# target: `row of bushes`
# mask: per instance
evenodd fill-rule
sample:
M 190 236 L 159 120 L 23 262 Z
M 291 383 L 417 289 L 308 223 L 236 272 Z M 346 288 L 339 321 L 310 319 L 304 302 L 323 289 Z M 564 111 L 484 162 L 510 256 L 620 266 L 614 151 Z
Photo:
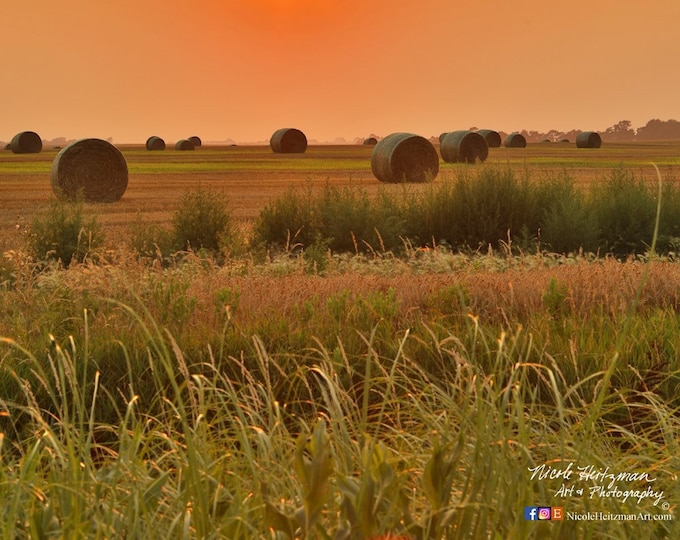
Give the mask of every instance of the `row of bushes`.
M 374 198 L 361 188 L 340 188 L 328 185 L 322 190 L 292 188 L 265 206 L 254 223 L 250 240 L 246 239 L 232 217 L 227 200 L 222 194 L 201 189 L 187 192 L 175 214 L 170 229 L 137 222 L 131 227 L 130 245 L 140 256 L 169 258 L 172 253 L 188 250 L 204 250 L 221 257 L 237 255 L 249 247 L 253 249 L 318 252 L 402 252 L 408 246 L 448 246 L 452 249 L 470 251 L 498 248 L 549 251 L 566 254 L 580 251 L 625 257 L 647 252 L 652 241 L 656 221 L 659 192 L 629 172 L 617 169 L 607 178 L 595 184 L 587 191 L 577 188 L 566 174 L 537 181 L 518 177 L 512 170 L 485 168 L 476 173 L 465 169 L 454 179 L 428 185 L 421 192 L 405 186 L 401 192 L 380 191 Z M 81 206 L 55 202 L 48 213 L 33 222 L 30 251 L 39 260 L 56 259 L 67 265 L 72 260 L 82 260 L 105 240 L 96 219 L 84 217 Z M 672 183 L 666 183 L 661 194 L 657 251 L 666 254 L 676 251 L 680 240 L 680 190 Z
M 565 254 L 581 251 L 624 257 L 647 252 L 652 241 L 657 213 L 658 191 L 624 170 L 613 170 L 609 178 L 592 186 L 588 192 L 577 188 L 572 179 L 565 175 L 534 181 L 527 178 L 517 178 L 512 170 L 485 168 L 475 174 L 465 169 L 453 180 L 430 184 L 424 191 L 410 192 L 407 188 L 399 195 L 383 193 L 372 199 L 362 190 L 327 186 L 322 193 L 290 191 L 265 207 L 255 223 L 252 240 L 256 244 L 289 248 L 296 246 L 305 248 L 322 242 L 333 251 L 362 251 L 378 249 L 397 252 L 407 244 L 418 246 L 447 245 L 454 249 L 474 251 L 513 245 L 523 249 L 541 249 Z M 657 248 L 660 253 L 674 251 L 680 238 L 680 192 L 674 184 L 666 184 L 662 191 Z
M 169 227 L 144 223 L 140 216 L 130 227 L 129 247 L 142 258 L 169 260 L 175 254 L 188 251 L 203 251 L 223 258 L 245 248 L 245 240 L 230 211 L 228 201 L 223 194 L 199 188 L 185 193 Z M 82 203 L 78 201 L 74 203 L 54 200 L 46 211 L 33 220 L 28 243 L 29 253 L 38 261 L 58 261 L 66 267 L 72 262 L 81 262 L 96 255 L 105 242 L 104 230 L 95 217 L 86 215 Z

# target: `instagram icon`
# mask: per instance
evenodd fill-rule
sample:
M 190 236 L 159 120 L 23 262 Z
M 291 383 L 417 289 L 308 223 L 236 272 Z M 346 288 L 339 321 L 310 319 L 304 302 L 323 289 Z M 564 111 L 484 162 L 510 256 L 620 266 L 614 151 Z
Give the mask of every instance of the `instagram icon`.
M 550 520 L 559 521 L 564 519 L 564 511 L 563 507 L 546 507 L 526 506 L 524 509 L 524 516 L 525 520 L 538 521 Z

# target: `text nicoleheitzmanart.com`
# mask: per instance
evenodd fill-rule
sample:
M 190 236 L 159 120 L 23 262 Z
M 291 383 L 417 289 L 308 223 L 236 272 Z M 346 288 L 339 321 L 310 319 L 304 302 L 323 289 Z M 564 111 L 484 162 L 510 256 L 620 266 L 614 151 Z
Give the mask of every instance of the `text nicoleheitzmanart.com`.
M 559 468 L 544 464 L 528 469 L 531 473 L 531 480 L 561 479 L 566 482 L 587 482 L 595 484 L 585 487 L 564 483 L 555 494 L 554 497 L 582 496 L 586 494 L 590 499 L 597 498 L 615 498 L 625 502 L 630 498 L 636 499 L 639 504 L 646 499 L 652 499 L 655 507 L 664 497 L 664 490 L 655 490 L 649 485 L 641 489 L 621 488 L 620 483 L 634 482 L 650 484 L 656 482 L 657 478 L 653 478 L 646 472 L 623 472 L 617 473 L 611 472 L 609 467 L 600 469 L 592 465 L 576 466 L 573 462 L 569 462 L 565 467 Z
M 627 514 L 618 514 L 606 512 L 589 512 L 585 513 L 571 512 L 566 512 L 566 517 L 568 520 L 589 521 L 669 521 L 673 519 L 672 514 L 651 514 L 647 513 Z

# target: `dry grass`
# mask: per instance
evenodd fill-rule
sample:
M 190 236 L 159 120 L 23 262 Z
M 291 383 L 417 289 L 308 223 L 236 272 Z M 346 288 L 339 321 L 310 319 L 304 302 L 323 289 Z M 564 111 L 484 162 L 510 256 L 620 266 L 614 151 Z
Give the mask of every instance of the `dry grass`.
M 612 259 L 595 264 L 585 262 L 557 266 L 523 265 L 501 271 L 493 268 L 485 270 L 471 264 L 446 272 L 424 272 L 405 263 L 388 262 L 398 270 L 390 275 L 347 273 L 322 277 L 298 273 L 282 277 L 274 275 L 251 275 L 243 277 L 226 277 L 219 273 L 209 274 L 194 282 L 191 289 L 197 298 L 212 297 L 211 293 L 219 287 L 233 287 L 241 291 L 238 317 L 258 318 L 270 313 L 288 313 L 293 306 L 331 297 L 349 289 L 354 297 L 367 295 L 372 292 L 394 290 L 404 316 L 419 310 L 436 294 L 447 287 L 460 286 L 468 298 L 470 312 L 487 320 L 502 320 L 506 317 L 522 319 L 543 311 L 543 296 L 548 291 L 551 280 L 555 280 L 566 288 L 566 299 L 573 314 L 585 316 L 597 308 L 612 315 L 625 313 L 633 301 L 643 270 L 641 263 L 618 263 Z M 677 264 L 659 262 L 651 265 L 648 280 L 641 301 L 643 306 L 680 309 L 680 269 Z
M 537 256 L 510 258 L 487 256 L 468 257 L 435 251 L 424 255 L 419 252 L 406 259 L 350 257 L 334 257 L 324 276 L 309 274 L 304 260 L 283 258 L 262 264 L 242 262 L 217 268 L 199 260 L 178 270 L 187 286 L 186 296 L 196 302 L 196 312 L 207 318 L 215 316 L 215 292 L 229 289 L 238 292 L 238 309 L 232 314 L 236 323 L 248 324 L 274 314 L 285 316 L 307 302 L 314 304 L 345 292 L 350 292 L 350 299 L 392 289 L 402 312 L 399 318 L 407 318 L 423 309 L 443 290 L 459 289 L 465 293 L 468 311 L 489 323 L 526 319 L 545 311 L 544 297 L 554 282 L 564 293 L 564 306 L 575 319 L 586 317 L 594 311 L 615 317 L 624 315 L 633 303 L 645 268 L 643 262 L 622 263 L 612 259 L 594 261 L 572 258 L 554 259 Z M 129 298 L 132 284 L 149 279 L 169 277 L 168 270 L 142 264 L 129 254 L 120 252 L 121 257 L 108 265 L 75 265 L 64 272 L 60 278 L 68 289 L 86 291 L 95 297 Z M 680 310 L 680 266 L 673 262 L 652 261 L 639 307 Z

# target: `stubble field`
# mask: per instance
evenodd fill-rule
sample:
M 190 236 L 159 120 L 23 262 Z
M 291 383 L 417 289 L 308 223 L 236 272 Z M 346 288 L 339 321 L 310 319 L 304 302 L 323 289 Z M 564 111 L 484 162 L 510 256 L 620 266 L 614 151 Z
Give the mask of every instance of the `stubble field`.
M 381 184 L 371 173 L 370 160 L 372 147 L 359 145 L 309 146 L 305 154 L 273 154 L 268 146 L 203 146 L 193 152 L 170 150 L 150 152 L 139 146 L 129 145 L 120 147 L 127 161 L 130 174 L 128 188 L 121 200 L 113 204 L 87 205 L 87 210 L 96 215 L 110 237 L 119 238 L 127 233 L 129 225 L 138 219 L 150 224 L 167 224 L 185 192 L 198 187 L 224 192 L 234 216 L 247 227 L 267 202 L 280 195 L 292 186 L 320 188 L 327 184 L 338 186 L 360 186 L 370 194 L 382 189 L 399 191 L 402 186 Z M 574 178 L 576 183 L 585 186 L 605 178 L 613 168 L 622 167 L 632 171 L 640 178 L 655 179 L 654 162 L 671 179 L 680 165 L 680 143 L 675 142 L 636 144 L 605 144 L 599 149 L 579 149 L 572 143 L 532 143 L 525 148 L 492 148 L 484 165 L 508 167 L 535 178 L 564 171 Z M 48 148 L 39 154 L 14 155 L 9 151 L 0 151 L 0 245 L 13 247 L 29 225 L 35 213 L 46 207 L 53 195 L 50 184 L 50 168 L 58 150 Z M 456 170 L 467 165 L 442 163 L 436 182 L 453 176 Z

